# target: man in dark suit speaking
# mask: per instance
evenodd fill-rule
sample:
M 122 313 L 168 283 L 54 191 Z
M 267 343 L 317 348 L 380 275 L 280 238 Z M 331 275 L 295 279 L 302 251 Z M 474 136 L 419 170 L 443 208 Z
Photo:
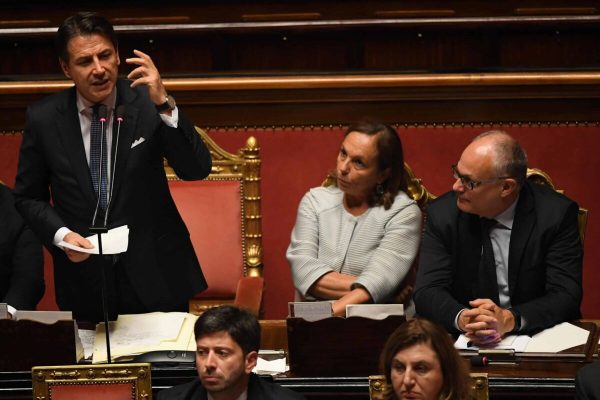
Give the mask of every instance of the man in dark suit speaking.
M 452 167 L 455 180 L 452 191 L 433 201 L 427 209 L 426 227 L 420 254 L 420 262 L 414 296 L 417 314 L 440 322 L 451 332 L 463 331 L 474 344 L 484 345 L 496 343 L 507 333 L 516 332 L 529 333 L 545 329 L 559 323 L 580 317 L 580 304 L 582 296 L 582 249 L 577 223 L 578 204 L 547 187 L 526 182 L 527 158 L 519 143 L 505 132 L 491 131 L 480 135 L 464 150 L 458 163 Z
M 207 287 L 187 231 L 170 194 L 163 166 L 164 156 L 181 179 L 195 180 L 205 178 L 211 171 L 211 160 L 209 152 L 197 134 L 192 123 L 178 110 L 172 97 L 168 95 L 152 59 L 141 51 L 134 50 L 134 57 L 124 60 L 134 68 L 127 77 L 132 81 L 118 79 L 119 54 L 117 40 L 113 28 L 106 19 L 91 13 L 80 13 L 66 19 L 58 30 L 56 42 L 62 71 L 75 83 L 74 87 L 51 96 L 29 107 L 21 146 L 15 190 L 16 206 L 26 221 L 53 255 L 57 304 L 61 309 L 72 310 L 77 318 L 92 321 L 101 319 L 101 260 L 108 263 L 108 297 L 111 314 L 157 311 L 186 310 L 188 298 Z M 85 248 L 93 247 L 86 237 L 94 219 L 97 225 L 106 220 L 108 229 L 127 225 L 129 229 L 129 246 L 125 253 L 103 258 L 56 246 L 62 241 Z

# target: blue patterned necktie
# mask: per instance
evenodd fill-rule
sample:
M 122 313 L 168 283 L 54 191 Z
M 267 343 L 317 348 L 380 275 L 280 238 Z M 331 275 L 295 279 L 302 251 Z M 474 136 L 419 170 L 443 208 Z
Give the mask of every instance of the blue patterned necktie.
M 96 196 L 100 198 L 100 206 L 102 210 L 106 210 L 107 198 L 107 155 L 106 140 L 102 136 L 101 124 L 98 113 L 100 105 L 98 104 L 92 107 L 92 117 L 90 133 L 90 170 L 94 189 Z M 101 147 L 102 149 L 102 163 L 100 159 L 101 153 Z M 100 165 L 102 166 L 100 172 Z

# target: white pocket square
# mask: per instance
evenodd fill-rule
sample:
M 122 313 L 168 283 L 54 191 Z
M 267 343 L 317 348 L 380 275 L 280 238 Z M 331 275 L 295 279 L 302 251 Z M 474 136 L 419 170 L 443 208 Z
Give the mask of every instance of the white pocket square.
M 140 138 L 136 140 L 132 143 L 131 148 L 133 148 L 137 146 L 145 141 L 145 138 L 144 137 L 140 137 Z

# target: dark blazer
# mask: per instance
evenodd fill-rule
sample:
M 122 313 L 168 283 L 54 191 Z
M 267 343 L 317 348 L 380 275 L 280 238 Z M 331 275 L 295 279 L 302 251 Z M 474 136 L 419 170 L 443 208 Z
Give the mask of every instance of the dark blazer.
M 33 233 L 25 224 L 15 208 L 13 196 L 9 188 L 0 183 L 0 302 L 7 303 L 17 309 L 34 310 L 37 304 L 43 295 L 45 287 L 44 280 L 42 245 Z
M 125 105 L 124 121 L 120 129 L 119 144 L 116 150 L 116 128 L 113 128 L 113 154 L 117 151 L 113 196 L 109 212 L 108 227 L 112 228 L 127 224 L 130 230 L 128 251 L 120 259 L 140 301 L 151 311 L 167 311 L 181 308 L 188 298 L 206 288 L 206 284 L 184 223 L 171 197 L 163 167 L 164 156 L 181 179 L 192 180 L 205 178 L 211 172 L 211 160 L 209 152 L 191 124 L 180 111 L 178 128 L 170 128 L 163 123 L 144 86 L 130 88 L 128 81 L 118 80 L 116 105 Z M 29 107 L 21 147 L 15 191 L 17 208 L 34 231 L 51 252 L 54 260 L 57 303 L 61 309 L 73 310 L 78 318 L 88 319 L 90 310 L 97 308 L 101 278 L 98 257 L 92 257 L 81 263 L 71 263 L 63 251 L 52 245 L 53 236 L 60 227 L 65 226 L 85 237 L 90 234 L 89 230 L 97 200 L 95 195 L 85 154 L 76 104 L 76 90 L 72 88 L 51 96 Z M 132 147 L 135 140 L 140 143 Z
M 576 394 L 575 398 L 578 400 L 600 400 L 600 361 L 596 361 L 596 362 L 589 364 L 578 370 L 575 381 L 575 390 Z
M 520 312 L 525 323 L 523 333 L 530 333 L 550 327 L 558 323 L 579 318 L 582 293 L 582 248 L 578 230 L 578 205 L 564 196 L 547 187 L 526 183 L 521 191 L 516 208 L 510 242 L 508 273 L 509 291 L 512 307 Z M 455 333 L 454 320 L 460 309 L 469 308 L 468 302 L 473 299 L 481 253 L 481 242 L 479 216 L 462 212 L 457 207 L 455 193 L 449 192 L 431 203 L 427 210 L 426 226 L 420 254 L 420 261 L 414 296 L 417 314 L 441 323 L 450 331 Z
M 247 400 L 299 400 L 306 398 L 300 394 L 271 382 L 260 378 L 255 374 L 252 373 L 249 380 Z M 206 389 L 202 386 L 200 379 L 196 380 L 158 392 L 157 400 L 207 400 L 207 395 Z

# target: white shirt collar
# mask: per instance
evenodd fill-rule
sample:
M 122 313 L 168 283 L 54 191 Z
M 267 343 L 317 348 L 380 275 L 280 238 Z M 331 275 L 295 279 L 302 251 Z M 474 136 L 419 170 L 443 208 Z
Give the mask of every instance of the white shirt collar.
M 247 400 L 247 387 L 242 394 L 236 399 L 234 400 Z M 211 395 L 211 394 L 207 392 L 207 396 L 208 400 L 214 400 L 214 399 Z
M 80 95 L 79 91 L 76 91 L 77 95 L 76 102 L 78 111 L 80 114 L 88 111 L 94 104 L 86 99 L 81 95 Z M 116 97 L 117 91 L 115 86 L 112 91 L 101 103 L 107 107 L 107 111 L 110 116 L 115 107 L 116 101 Z
M 516 208 L 518 201 L 519 197 L 518 195 L 514 202 L 504 211 L 498 215 L 494 218 L 498 223 L 512 230 Z

